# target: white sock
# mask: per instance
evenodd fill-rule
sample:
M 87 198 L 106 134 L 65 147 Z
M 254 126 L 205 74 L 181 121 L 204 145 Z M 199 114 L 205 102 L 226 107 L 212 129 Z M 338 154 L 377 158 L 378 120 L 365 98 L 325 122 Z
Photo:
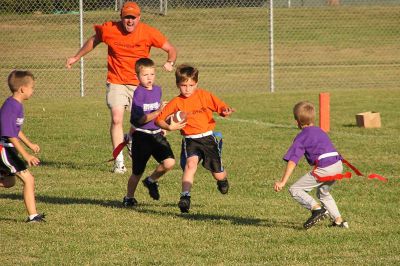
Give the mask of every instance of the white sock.
M 157 182 L 150 177 L 148 177 L 147 179 L 150 183 L 154 183 Z
M 31 220 L 38 215 L 37 213 L 35 214 L 29 215 L 29 220 Z
M 115 162 L 118 163 L 123 164 L 124 162 L 123 152 L 121 151 L 120 153 L 116 158 Z

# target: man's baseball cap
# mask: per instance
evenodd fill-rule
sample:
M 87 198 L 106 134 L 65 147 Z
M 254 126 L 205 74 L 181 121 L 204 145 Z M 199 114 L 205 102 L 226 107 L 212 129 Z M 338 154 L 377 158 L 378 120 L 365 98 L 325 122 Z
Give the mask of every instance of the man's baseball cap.
M 132 16 L 136 17 L 140 16 L 141 11 L 139 6 L 138 6 L 136 2 L 126 2 L 123 6 L 121 10 L 121 16 L 122 18 L 128 16 Z

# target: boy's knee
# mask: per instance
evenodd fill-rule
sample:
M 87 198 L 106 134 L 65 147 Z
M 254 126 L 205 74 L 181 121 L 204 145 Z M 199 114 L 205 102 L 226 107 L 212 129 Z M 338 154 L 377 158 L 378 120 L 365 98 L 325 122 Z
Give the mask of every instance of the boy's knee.
M 171 170 L 174 166 L 175 164 L 175 160 L 171 158 L 167 159 L 163 161 L 163 166 L 167 171 Z
M 291 196 L 294 197 L 297 195 L 300 189 L 294 187 L 290 187 L 288 190 Z

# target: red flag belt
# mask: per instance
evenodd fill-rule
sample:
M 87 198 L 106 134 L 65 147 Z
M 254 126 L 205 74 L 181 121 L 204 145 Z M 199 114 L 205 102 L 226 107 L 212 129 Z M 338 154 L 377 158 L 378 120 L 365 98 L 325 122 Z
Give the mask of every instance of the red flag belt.
M 344 178 L 348 178 L 348 179 L 352 177 L 352 173 L 350 172 L 346 172 L 342 174 L 338 174 L 330 176 L 325 176 L 321 177 L 315 173 L 316 167 L 317 169 L 318 159 L 315 163 L 315 167 L 312 171 L 312 175 L 320 182 L 326 182 L 336 180 L 340 180 Z M 366 176 L 360 172 L 357 168 L 344 159 L 342 159 L 342 162 L 348 166 L 357 176 L 362 176 Z M 371 174 L 366 177 L 369 179 L 375 179 L 375 178 L 381 181 L 386 182 L 388 181 L 388 179 L 378 174 L 374 173 Z
M 124 141 L 117 146 L 113 151 L 113 158 L 107 161 L 108 162 L 114 161 L 117 157 L 119 154 L 128 143 L 129 141 L 128 139 Z

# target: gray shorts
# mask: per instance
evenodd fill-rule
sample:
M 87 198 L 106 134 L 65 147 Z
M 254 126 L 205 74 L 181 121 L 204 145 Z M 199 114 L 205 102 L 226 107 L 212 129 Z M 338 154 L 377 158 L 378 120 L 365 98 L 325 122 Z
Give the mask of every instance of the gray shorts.
M 118 107 L 119 106 L 125 108 L 125 110 L 129 110 L 131 109 L 133 94 L 137 86 L 133 85 L 123 84 L 119 84 L 107 83 L 106 86 L 106 101 L 107 105 L 110 109 L 114 107 Z

